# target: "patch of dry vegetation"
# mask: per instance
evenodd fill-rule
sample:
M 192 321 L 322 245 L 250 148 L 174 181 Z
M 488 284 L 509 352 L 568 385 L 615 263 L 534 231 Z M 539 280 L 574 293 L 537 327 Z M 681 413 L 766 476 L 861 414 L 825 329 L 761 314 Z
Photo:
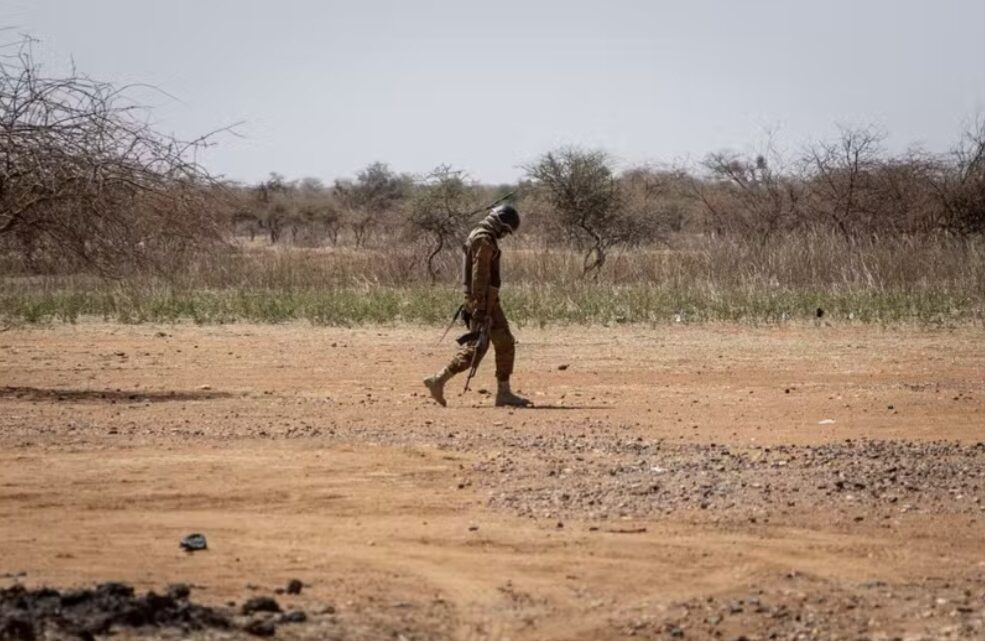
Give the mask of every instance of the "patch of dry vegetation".
M 869 322 L 976 323 L 985 319 L 985 245 L 979 240 L 932 238 L 898 238 L 848 241 L 836 235 L 805 234 L 777 238 L 764 243 L 700 236 L 678 240 L 681 250 L 637 248 L 614 253 L 600 278 L 583 278 L 583 258 L 578 251 L 522 246 L 507 250 L 504 303 L 517 323 L 652 323 L 714 321 L 770 322 L 815 318 L 820 308 L 826 319 Z M 124 321 L 277 322 L 300 320 L 336 325 L 403 322 L 442 323 L 460 301 L 454 285 L 433 286 L 421 263 L 428 258 L 411 246 L 393 251 L 334 249 L 255 248 L 198 258 L 170 279 L 146 276 L 114 282 L 83 275 L 32 275 L 26 272 L 5 278 L 0 286 L 0 307 L 9 321 L 76 321 L 87 316 Z M 456 282 L 457 256 L 447 252 L 440 262 L 439 276 L 442 283 Z
M 487 204 L 508 198 L 524 213 L 520 236 L 507 240 L 505 305 L 520 323 L 652 323 L 701 320 L 767 322 L 819 317 L 879 322 L 980 322 L 985 303 L 985 119 L 969 130 L 949 154 L 887 154 L 878 130 L 845 128 L 832 140 L 814 143 L 785 158 L 771 146 L 753 157 L 726 151 L 709 155 L 698 168 L 618 167 L 604 151 L 566 147 L 546 153 L 527 166 L 525 179 L 514 185 L 486 186 L 444 164 L 425 176 L 398 174 L 380 161 L 328 186 L 313 177 L 293 182 L 276 174 L 255 186 L 216 182 L 193 158 L 205 139 L 184 143 L 154 131 L 124 90 L 83 77 L 46 77 L 24 43 L 0 51 L 0 315 L 8 322 L 75 321 L 88 315 L 124 321 L 271 322 L 304 319 L 317 323 L 442 322 L 458 304 L 459 241 Z

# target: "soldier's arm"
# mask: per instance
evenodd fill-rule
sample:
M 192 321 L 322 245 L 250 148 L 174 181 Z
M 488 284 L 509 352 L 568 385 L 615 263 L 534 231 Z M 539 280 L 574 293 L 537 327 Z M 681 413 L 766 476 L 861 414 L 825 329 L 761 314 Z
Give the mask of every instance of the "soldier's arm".
M 493 261 L 495 253 L 495 249 L 489 241 L 481 239 L 477 242 L 473 253 L 472 272 L 472 283 L 471 294 L 473 311 L 487 311 L 487 306 Z

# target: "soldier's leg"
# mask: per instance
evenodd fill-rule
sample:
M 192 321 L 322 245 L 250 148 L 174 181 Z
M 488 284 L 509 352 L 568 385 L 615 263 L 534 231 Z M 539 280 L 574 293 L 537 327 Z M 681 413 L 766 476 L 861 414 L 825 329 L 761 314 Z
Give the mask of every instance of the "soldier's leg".
M 496 304 L 493 309 L 491 315 L 490 341 L 494 347 L 496 364 L 496 375 L 497 381 L 508 381 L 513 372 L 515 356 L 515 339 L 512 333 L 507 319 L 500 305 Z
M 446 368 L 452 372 L 452 375 L 469 370 L 477 348 L 477 339 L 467 343 L 460 348 Z M 479 355 L 477 363 L 482 361 L 488 349 L 488 343 Z M 471 331 L 479 331 L 477 327 Z M 490 333 L 490 341 L 492 337 L 492 330 Z
M 501 307 L 497 304 L 492 313 L 492 325 L 490 333 L 490 341 L 495 348 L 496 364 L 497 392 L 495 404 L 501 406 L 524 407 L 531 405 L 530 401 L 513 393 L 510 386 L 510 378 L 513 372 L 515 357 L 515 339 L 510 329 L 509 324 Z
M 477 340 L 466 343 L 461 347 L 446 367 L 434 375 L 424 380 L 425 385 L 436 402 L 446 407 L 446 402 L 443 392 L 446 383 L 457 374 L 470 369 L 476 349 Z M 478 356 L 478 363 L 482 360 L 488 348 L 488 344 Z

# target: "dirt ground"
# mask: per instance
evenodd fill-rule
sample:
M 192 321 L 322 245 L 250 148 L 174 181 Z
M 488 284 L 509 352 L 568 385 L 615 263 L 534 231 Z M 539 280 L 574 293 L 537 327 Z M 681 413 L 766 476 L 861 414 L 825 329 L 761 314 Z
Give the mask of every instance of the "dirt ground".
M 133 326 L 87 323 L 0 332 L 0 586 L 87 586 L 114 579 L 147 590 L 187 581 L 201 602 L 226 607 L 301 579 L 303 594 L 275 598 L 310 614 L 308 623 L 278 629 L 279 638 L 524 640 L 673 639 L 985 639 L 985 336 L 981 330 L 810 326 L 759 328 L 730 326 L 519 329 L 517 387 L 535 401 L 534 410 L 492 408 L 492 358 L 484 364 L 472 393 L 460 395 L 461 377 L 451 381 L 448 409 L 432 404 L 419 381 L 449 358 L 453 343 L 434 346 L 440 330 L 412 327 L 341 329 L 288 326 Z M 193 531 L 206 534 L 210 550 L 189 554 L 178 549 L 181 537 Z

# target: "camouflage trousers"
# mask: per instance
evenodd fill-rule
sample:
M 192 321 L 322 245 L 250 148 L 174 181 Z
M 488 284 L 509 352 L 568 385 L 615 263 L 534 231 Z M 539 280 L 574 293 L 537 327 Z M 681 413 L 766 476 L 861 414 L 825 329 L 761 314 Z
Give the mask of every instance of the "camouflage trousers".
M 500 381 L 508 381 L 513 371 L 515 355 L 515 340 L 511 332 L 508 321 L 501 307 L 498 302 L 492 306 L 489 315 L 491 323 L 489 334 L 489 341 L 495 350 L 496 372 L 496 378 Z M 472 359 L 475 354 L 477 341 L 471 341 L 463 346 L 454 357 L 448 367 L 451 372 L 456 373 L 466 371 L 471 367 Z M 488 348 L 488 343 L 485 350 L 477 356 L 480 363 Z M 472 331 L 479 329 L 473 323 Z

